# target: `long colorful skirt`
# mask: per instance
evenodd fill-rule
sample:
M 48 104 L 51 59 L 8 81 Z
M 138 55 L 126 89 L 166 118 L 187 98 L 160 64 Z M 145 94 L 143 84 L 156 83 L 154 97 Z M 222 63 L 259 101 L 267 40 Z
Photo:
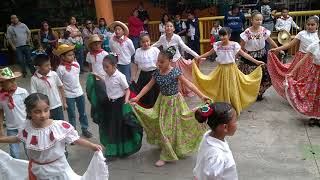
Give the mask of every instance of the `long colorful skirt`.
M 285 76 L 292 71 L 296 64 L 302 59 L 305 54 L 306 53 L 298 52 L 296 53 L 291 63 L 284 64 L 278 59 L 277 55 L 271 52 L 268 55 L 268 69 L 270 76 L 272 84 L 277 93 L 284 98 L 286 98 L 284 85 L 283 84 L 285 80 Z M 312 64 L 312 57 L 309 57 L 302 66 L 299 67 L 299 68 L 294 75 L 293 73 L 293 78 L 294 80 L 298 80 L 304 77 L 309 74 L 309 69 Z
M 153 89 L 150 89 L 148 93 L 143 96 L 140 100 L 141 103 L 144 107 L 149 108 L 153 107 L 156 101 L 159 94 L 159 87 L 156 83 L 152 88 Z M 137 88 L 139 92 L 136 93 L 138 93 L 142 90 L 145 85 L 147 85 L 152 78 L 152 75 L 154 71 L 144 72 L 146 71 L 141 71 L 137 82 Z
M 161 146 L 161 150 L 160 159 L 164 161 L 171 161 L 178 160 L 192 153 L 197 151 L 198 147 L 203 135 L 207 129 L 207 125 L 198 123 L 195 117 L 194 112 L 189 109 L 183 97 L 180 93 L 172 96 L 165 96 L 160 93 L 158 98 L 153 108 L 150 109 L 146 109 L 138 105 L 134 106 L 135 113 L 143 127 L 147 135 L 147 139 L 148 143 Z
M 309 70 L 308 75 L 309 76 L 304 76 L 304 77 L 297 80 L 296 80 L 291 76 L 287 76 L 285 82 L 285 92 L 287 99 L 293 108 L 300 113 L 307 116 L 311 118 L 319 118 L 320 116 L 320 67 L 319 65 L 311 64 L 308 69 Z
M 262 77 L 259 92 L 258 96 L 262 96 L 268 88 L 272 85 L 270 77 L 266 66 L 262 66 Z M 240 71 L 247 75 L 254 71 L 257 67 L 257 65 L 250 61 L 243 58 L 241 58 L 238 67 Z M 257 58 L 256 56 L 256 59 L 264 62 L 267 63 L 267 55 L 265 54 L 263 54 L 261 58 Z M 253 57 L 255 57 L 255 52 L 247 52 Z
M 236 63 L 228 64 L 220 64 L 208 75 L 203 75 L 195 63 L 193 65 L 193 72 L 194 82 L 198 89 L 206 95 L 210 97 L 214 102 L 226 102 L 232 104 L 238 115 L 244 109 L 256 101 L 259 92 L 260 84 L 262 77 L 262 69 L 259 65 L 254 71 L 247 75 L 243 74 L 237 67 Z
M 143 134 L 143 130 L 139 123 L 134 115 L 125 115 L 123 111 L 123 107 L 131 105 L 124 104 L 124 96 L 114 101 L 106 100 L 103 109 L 105 113 L 104 114 L 103 121 L 99 124 L 99 128 L 100 142 L 106 147 L 106 151 L 105 156 L 108 157 L 124 157 L 132 154 L 140 150 L 141 146 L 142 138 Z
M 193 82 L 192 73 L 192 62 L 191 60 L 187 60 L 182 57 L 180 59 L 175 62 L 172 62 L 172 66 L 174 67 L 178 67 L 182 72 L 185 78 L 191 82 Z M 190 97 L 194 96 L 194 94 L 187 86 L 180 82 L 179 83 L 179 92 L 185 97 Z

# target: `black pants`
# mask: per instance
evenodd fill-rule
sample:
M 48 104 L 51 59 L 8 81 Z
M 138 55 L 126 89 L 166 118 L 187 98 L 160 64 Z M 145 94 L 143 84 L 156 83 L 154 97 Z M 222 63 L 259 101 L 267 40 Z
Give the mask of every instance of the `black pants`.
M 190 37 L 188 40 L 188 46 L 194 51 L 199 54 L 200 54 L 200 39 L 196 38 L 193 40 L 192 41 Z

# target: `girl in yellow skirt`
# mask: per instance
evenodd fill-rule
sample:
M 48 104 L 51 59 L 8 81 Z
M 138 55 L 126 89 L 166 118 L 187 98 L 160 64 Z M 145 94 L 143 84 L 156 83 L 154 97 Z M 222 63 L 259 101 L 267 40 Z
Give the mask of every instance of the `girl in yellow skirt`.
M 225 27 L 219 31 L 219 35 L 222 41 L 215 43 L 212 49 L 206 53 L 200 56 L 197 60 L 207 57 L 215 53 L 217 54 L 216 60 L 219 64 L 216 69 L 212 71 L 209 75 L 203 75 L 195 63 L 193 63 L 193 76 L 195 85 L 206 95 L 210 97 L 213 101 L 218 102 L 224 102 L 231 103 L 236 110 L 237 114 L 240 114 L 241 111 L 252 103 L 255 102 L 258 94 L 262 77 L 262 69 L 260 65 L 264 65 L 264 62 L 256 60 L 242 50 L 240 45 L 236 42 L 229 40 L 231 32 L 229 28 Z M 259 65 L 254 71 L 247 75 L 243 74 L 237 67 L 235 61 L 237 53 L 238 54 L 258 65 Z
M 156 83 L 160 88 L 160 93 L 154 106 L 150 109 L 146 109 L 134 103 L 134 110 L 147 135 L 147 143 L 159 145 L 161 149 L 160 158 L 155 165 L 159 167 L 165 165 L 166 162 L 178 160 L 196 151 L 203 135 L 206 132 L 207 126 L 198 124 L 192 111 L 188 107 L 183 97 L 178 90 L 178 80 L 183 83 L 204 101 L 208 101 L 210 99 L 202 93 L 190 82 L 186 79 L 179 68 L 170 65 L 176 51 L 174 47 L 172 46 L 163 51 L 160 52 L 157 63 L 158 68 L 154 73 L 152 78 L 149 83 L 145 86 L 135 98 L 131 99 L 131 102 L 138 102 L 140 98 L 144 96 Z

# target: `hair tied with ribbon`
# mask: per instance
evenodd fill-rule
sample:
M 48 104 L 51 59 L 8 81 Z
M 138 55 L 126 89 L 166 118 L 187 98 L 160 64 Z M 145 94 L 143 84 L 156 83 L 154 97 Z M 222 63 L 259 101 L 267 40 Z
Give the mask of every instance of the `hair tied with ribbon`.
M 205 117 L 206 118 L 207 118 L 211 115 L 213 115 L 211 114 L 215 111 L 214 110 L 212 107 L 211 108 L 209 104 L 206 104 L 200 107 L 201 112 L 201 116 Z

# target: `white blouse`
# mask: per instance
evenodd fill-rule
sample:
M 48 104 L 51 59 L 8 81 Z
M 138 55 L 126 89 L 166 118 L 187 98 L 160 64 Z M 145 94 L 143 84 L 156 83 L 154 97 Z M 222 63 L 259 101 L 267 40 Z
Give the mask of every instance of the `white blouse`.
M 196 165 L 193 171 L 194 176 L 199 180 L 237 180 L 238 178 L 235 162 L 231 151 L 227 142 L 228 141 L 222 141 L 213 137 L 209 135 L 211 131 L 207 131 L 204 135 L 201 143 L 199 148 Z
M 257 51 L 265 48 L 265 42 L 270 36 L 271 32 L 267 29 L 261 26 L 260 30 L 257 32 L 255 32 L 251 31 L 251 28 L 247 28 L 245 31 L 240 34 L 241 39 L 245 42 L 245 49 L 248 51 Z
M 179 50 L 179 48 L 180 48 L 190 54 L 195 57 L 198 57 L 199 55 L 185 44 L 179 35 L 175 34 L 172 36 L 170 41 L 167 41 L 166 36 L 166 34 L 160 36 L 159 40 L 151 46 L 155 47 L 159 47 L 162 46 L 164 50 L 165 50 L 171 46 L 174 46 L 176 50 L 176 53 L 173 58 L 172 62 L 176 62 L 177 60 L 181 58 L 181 54 Z
M 229 45 L 223 46 L 221 40 L 213 45 L 213 48 L 216 54 L 217 55 L 216 60 L 219 64 L 226 64 L 235 63 L 236 55 L 239 51 L 241 48 L 240 44 L 236 42 L 230 41 Z
M 110 77 L 107 73 L 105 76 L 105 79 L 106 91 L 109 99 L 113 99 L 114 100 L 124 96 L 126 92 L 127 91 L 125 90 L 129 88 L 125 75 L 123 74 L 117 69 Z
M 320 65 L 320 42 L 318 41 L 319 42 L 315 42 L 309 45 L 307 49 L 307 53 L 308 52 L 312 53 L 313 57 L 313 63 L 317 65 Z
M 136 65 L 137 63 L 138 68 L 142 70 L 143 71 L 152 71 L 156 69 L 157 68 L 156 64 L 160 50 L 158 48 L 154 47 L 150 47 L 149 49 L 145 50 L 141 48 L 138 48 L 136 51 L 135 56 L 135 60 L 134 61 Z
M 312 33 L 305 30 L 301 31 L 294 37 L 300 40 L 300 42 L 299 51 L 305 53 L 307 52 L 307 47 L 314 42 L 319 41 L 318 32 L 318 31 Z

